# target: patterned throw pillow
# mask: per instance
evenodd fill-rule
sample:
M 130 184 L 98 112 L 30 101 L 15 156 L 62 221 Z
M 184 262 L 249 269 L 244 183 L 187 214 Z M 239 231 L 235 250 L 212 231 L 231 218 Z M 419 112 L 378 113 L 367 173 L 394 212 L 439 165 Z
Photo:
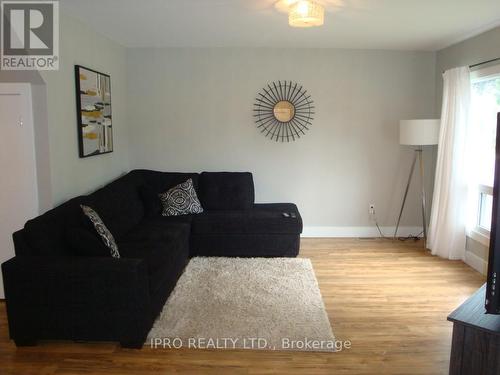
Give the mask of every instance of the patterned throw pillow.
M 84 213 L 89 219 L 92 223 L 95 229 L 99 235 L 106 246 L 110 249 L 110 253 L 112 257 L 116 258 L 120 258 L 120 254 L 118 250 L 118 247 L 113 236 L 95 210 L 89 207 L 84 205 L 80 205 Z
M 175 216 L 180 215 L 202 213 L 203 209 L 195 191 L 193 184 L 192 179 L 188 179 L 188 180 L 170 189 L 166 192 L 158 195 L 163 205 L 162 216 Z

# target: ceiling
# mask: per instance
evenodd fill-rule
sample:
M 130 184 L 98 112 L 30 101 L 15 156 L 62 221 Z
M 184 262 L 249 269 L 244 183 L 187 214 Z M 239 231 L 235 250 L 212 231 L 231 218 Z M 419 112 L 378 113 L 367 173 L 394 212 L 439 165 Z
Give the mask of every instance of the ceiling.
M 292 47 L 412 50 L 424 50 L 431 51 L 440 49 L 500 25 L 500 0 L 316 0 L 326 5 L 325 26 L 306 29 L 292 28 L 288 26 L 287 14 L 276 9 L 274 0 L 60 0 L 62 11 L 81 20 L 99 32 L 127 47 Z

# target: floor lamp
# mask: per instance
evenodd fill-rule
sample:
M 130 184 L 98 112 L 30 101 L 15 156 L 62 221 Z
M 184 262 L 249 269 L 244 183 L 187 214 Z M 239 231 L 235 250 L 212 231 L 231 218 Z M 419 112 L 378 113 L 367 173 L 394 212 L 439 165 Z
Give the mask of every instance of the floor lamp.
M 410 172 L 404 195 L 402 204 L 393 238 L 397 238 L 397 233 L 407 197 L 415 167 L 416 162 L 418 157 L 419 162 L 421 191 L 422 219 L 424 242 L 424 248 L 426 245 L 427 235 L 425 186 L 424 179 L 423 146 L 430 145 L 438 145 L 440 119 L 423 119 L 419 120 L 400 120 L 400 145 L 414 146 L 414 157 L 411 165 Z

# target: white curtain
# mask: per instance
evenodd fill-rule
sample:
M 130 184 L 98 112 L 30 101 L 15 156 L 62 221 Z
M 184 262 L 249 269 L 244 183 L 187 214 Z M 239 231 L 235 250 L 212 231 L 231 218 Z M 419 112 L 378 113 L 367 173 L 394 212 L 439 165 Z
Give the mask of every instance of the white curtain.
M 470 72 L 468 66 L 447 70 L 443 75 L 444 82 L 441 121 L 432 208 L 427 247 L 432 250 L 432 254 L 451 259 L 463 259 L 465 254 L 466 229 L 467 193 L 466 142 L 471 96 Z

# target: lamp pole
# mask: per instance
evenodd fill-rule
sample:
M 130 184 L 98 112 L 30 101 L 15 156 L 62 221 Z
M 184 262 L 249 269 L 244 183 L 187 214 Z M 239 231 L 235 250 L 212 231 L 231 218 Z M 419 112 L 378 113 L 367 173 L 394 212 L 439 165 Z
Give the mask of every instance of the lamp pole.
M 413 161 L 410 170 L 410 172 L 404 195 L 403 200 L 399 214 L 394 234 L 394 238 L 397 238 L 397 233 L 406 201 L 409 189 L 414 172 L 416 162 L 418 157 L 419 163 L 421 185 L 421 193 L 422 215 L 423 232 L 424 240 L 424 249 L 426 246 L 427 235 L 426 212 L 426 199 L 425 192 L 424 175 L 423 150 L 421 147 L 415 150 Z
M 421 148 L 417 150 L 419 157 L 420 171 L 421 189 L 422 211 L 423 234 L 423 242 L 424 248 L 426 248 L 427 236 L 426 212 L 426 200 L 425 189 L 424 170 L 423 153 L 423 149 Z

